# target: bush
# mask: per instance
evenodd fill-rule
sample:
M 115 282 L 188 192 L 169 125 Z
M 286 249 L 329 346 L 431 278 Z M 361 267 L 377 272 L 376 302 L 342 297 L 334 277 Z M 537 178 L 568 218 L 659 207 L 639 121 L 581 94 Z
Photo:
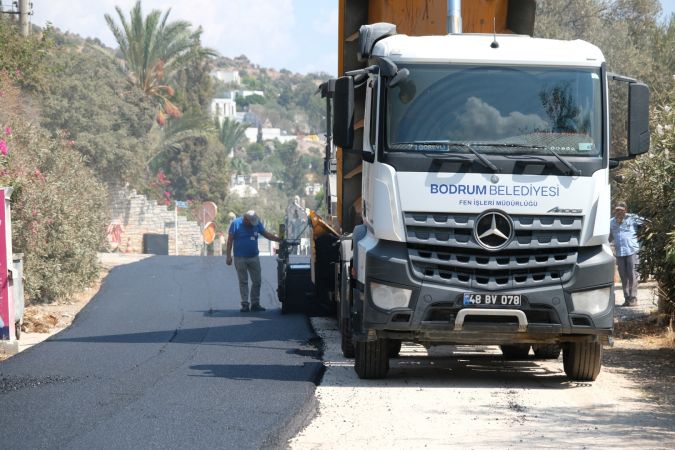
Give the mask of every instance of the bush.
M 641 261 L 648 261 L 654 276 L 659 286 L 659 305 L 662 312 L 671 313 L 675 312 L 675 158 L 673 151 L 675 147 L 675 110 L 670 104 L 653 109 L 650 119 L 652 131 L 650 152 L 621 168 L 623 181 L 618 187 L 622 197 L 627 199 L 634 212 L 649 220 L 641 235 Z M 675 89 L 672 89 L 669 98 L 675 99 Z
M 14 253 L 24 253 L 25 290 L 30 302 L 48 302 L 63 298 L 68 298 L 70 294 L 88 286 L 98 275 L 97 253 L 105 240 L 105 192 L 90 170 L 86 168 L 79 153 L 72 148 L 74 143 L 62 134 L 55 139 L 45 130 L 31 123 L 31 117 L 22 108 L 25 103 L 19 91 L 6 76 L 0 76 L 1 109 L 0 118 L 8 155 L 0 157 L 0 184 L 12 187 L 12 239 Z

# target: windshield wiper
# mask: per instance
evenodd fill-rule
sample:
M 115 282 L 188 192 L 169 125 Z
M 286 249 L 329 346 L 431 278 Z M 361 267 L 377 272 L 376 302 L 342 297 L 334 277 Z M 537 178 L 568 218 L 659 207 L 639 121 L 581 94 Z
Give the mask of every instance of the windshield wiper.
M 577 176 L 581 174 L 581 171 L 578 169 L 568 161 L 560 156 L 559 154 L 550 147 L 526 144 L 506 143 L 471 143 L 471 145 L 482 146 L 504 147 L 511 148 L 520 148 L 533 149 L 546 150 L 552 154 L 569 170 L 569 174 L 573 176 Z
M 483 155 L 472 147 L 473 144 L 462 142 L 436 141 L 415 141 L 413 142 L 400 142 L 395 144 L 398 145 L 425 146 L 438 146 L 449 152 L 450 148 L 454 146 L 465 148 L 475 156 L 482 164 L 490 169 L 494 172 L 501 172 L 499 168 Z M 439 158 L 436 153 L 432 151 L 433 152 L 425 152 L 422 154 L 435 158 Z M 455 154 L 451 156 L 460 156 Z
M 466 148 L 473 154 L 486 166 L 495 172 L 501 172 L 501 170 L 488 159 L 483 155 L 477 151 L 471 146 L 473 144 L 461 143 L 450 144 L 453 145 L 457 145 L 462 146 Z

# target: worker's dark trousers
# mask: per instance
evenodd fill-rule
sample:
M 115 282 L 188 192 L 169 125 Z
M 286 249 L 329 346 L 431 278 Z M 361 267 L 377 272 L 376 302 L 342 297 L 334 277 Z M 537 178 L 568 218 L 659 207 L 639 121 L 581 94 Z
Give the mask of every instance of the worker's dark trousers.
M 234 263 L 238 276 L 241 299 L 241 305 L 245 307 L 249 307 L 249 291 L 248 282 L 249 274 L 252 282 L 250 293 L 250 302 L 251 306 L 258 306 L 260 302 L 261 278 L 261 269 L 259 257 L 255 256 L 256 257 L 234 257 Z
M 638 278 L 637 267 L 639 260 L 638 254 L 636 252 L 635 254 L 626 256 L 617 256 L 616 261 L 622 285 L 625 302 L 637 302 L 637 294 Z

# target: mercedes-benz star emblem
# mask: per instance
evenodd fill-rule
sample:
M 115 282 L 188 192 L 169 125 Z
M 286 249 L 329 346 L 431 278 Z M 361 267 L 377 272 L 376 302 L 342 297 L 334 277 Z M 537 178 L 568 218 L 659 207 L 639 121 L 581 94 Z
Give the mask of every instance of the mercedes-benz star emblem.
M 494 251 L 504 248 L 510 241 L 513 235 L 513 226 L 512 222 L 508 216 L 498 211 L 487 211 L 477 218 L 473 233 L 475 238 L 479 245 L 488 250 Z

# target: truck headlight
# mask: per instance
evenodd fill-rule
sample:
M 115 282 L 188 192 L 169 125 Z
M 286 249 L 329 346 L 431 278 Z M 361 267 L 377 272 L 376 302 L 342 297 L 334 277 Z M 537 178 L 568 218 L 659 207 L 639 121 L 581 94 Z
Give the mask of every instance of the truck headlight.
M 610 287 L 607 288 L 576 292 L 571 293 L 574 312 L 579 313 L 584 313 L 594 315 L 605 311 L 608 307 L 611 296 Z
M 373 303 L 378 307 L 382 309 L 390 309 L 404 307 L 408 306 L 412 292 L 412 289 L 406 289 L 383 284 L 375 282 L 370 282 L 370 292 Z

